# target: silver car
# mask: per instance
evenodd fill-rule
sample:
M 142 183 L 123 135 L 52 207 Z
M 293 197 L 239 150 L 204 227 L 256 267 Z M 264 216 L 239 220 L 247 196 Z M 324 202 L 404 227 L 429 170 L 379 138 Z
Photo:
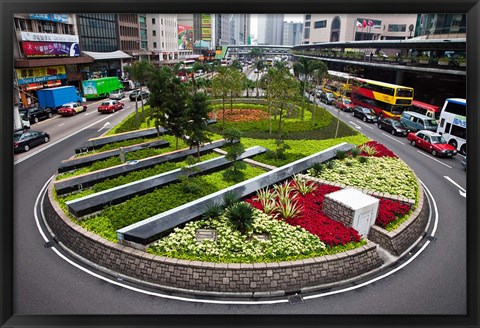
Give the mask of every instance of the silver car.
M 115 90 L 117 91 L 112 91 L 109 96 L 110 99 L 115 100 L 120 100 L 124 98 L 125 96 L 125 94 L 123 90 Z

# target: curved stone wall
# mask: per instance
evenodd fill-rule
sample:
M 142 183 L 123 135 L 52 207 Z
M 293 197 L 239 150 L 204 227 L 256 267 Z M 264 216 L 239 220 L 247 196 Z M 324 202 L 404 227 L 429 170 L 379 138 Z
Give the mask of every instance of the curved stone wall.
M 270 263 L 240 264 L 229 264 L 179 260 L 153 255 L 133 248 L 108 241 L 74 223 L 68 218 L 53 197 L 53 182 L 48 189 L 48 194 L 43 205 L 47 223 L 55 238 L 62 246 L 84 259 L 100 267 L 142 282 L 159 285 L 167 289 L 176 288 L 199 293 L 235 293 L 235 295 L 261 297 L 299 291 L 303 288 L 323 285 L 355 277 L 381 266 L 382 261 L 377 252 L 377 245 L 370 241 L 365 245 L 356 249 L 337 254 L 302 260 Z

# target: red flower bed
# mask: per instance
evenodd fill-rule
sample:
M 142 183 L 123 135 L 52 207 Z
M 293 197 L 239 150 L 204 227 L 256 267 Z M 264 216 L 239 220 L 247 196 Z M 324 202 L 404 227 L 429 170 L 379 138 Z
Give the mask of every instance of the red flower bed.
M 408 205 L 395 201 L 383 198 L 380 198 L 379 208 L 377 218 L 375 224 L 384 228 L 391 222 L 395 220 L 396 218 L 404 215 L 410 211 L 410 207 Z
M 361 237 L 356 230 L 351 227 L 347 227 L 342 223 L 334 220 L 322 212 L 325 195 L 339 190 L 342 188 L 320 184 L 316 184 L 317 188 L 311 193 L 304 195 L 298 194 L 294 201 L 302 207 L 300 214 L 284 221 L 294 226 L 299 226 L 319 237 L 320 240 L 330 246 L 343 245 L 353 242 L 359 242 Z M 380 199 L 378 215 L 375 223 L 384 228 L 397 217 L 405 215 L 410 210 L 409 206 L 399 202 L 381 198 Z M 256 195 L 244 200 L 259 210 L 263 210 L 261 203 L 255 199 Z M 277 216 L 277 220 L 283 220 L 281 216 Z
M 398 158 L 395 154 L 383 145 L 375 141 L 370 141 L 358 147 L 360 148 L 364 145 L 369 146 L 376 149 L 376 154 L 374 155 L 369 155 L 362 151 L 359 155 L 360 156 L 364 156 L 383 157 L 389 157 Z
M 323 203 L 325 195 L 332 192 L 340 190 L 340 188 L 326 185 L 317 185 L 317 189 L 311 193 L 304 195 L 299 194 L 295 200 L 299 204 L 304 208 L 299 215 L 293 218 L 286 220 L 286 222 L 294 226 L 299 226 L 319 237 L 320 240 L 330 246 L 343 245 L 347 244 L 351 242 L 356 242 L 360 241 L 361 237 L 355 229 L 346 227 L 343 223 L 336 221 L 330 218 L 322 212 Z M 261 210 L 262 209 L 261 203 L 253 199 L 256 197 L 254 196 L 244 201 Z M 282 220 L 282 218 L 277 219 Z

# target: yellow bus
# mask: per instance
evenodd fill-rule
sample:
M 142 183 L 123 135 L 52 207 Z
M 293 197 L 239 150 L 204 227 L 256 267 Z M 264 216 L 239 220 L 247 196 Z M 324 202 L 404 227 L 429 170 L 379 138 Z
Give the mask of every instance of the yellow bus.
M 354 104 L 374 110 L 377 115 L 389 118 L 399 119 L 402 112 L 412 105 L 414 94 L 414 88 L 372 80 L 360 78 L 357 77 L 352 87 L 351 99 Z
M 336 98 L 343 96 L 350 97 L 351 93 L 351 86 L 352 82 L 356 77 L 353 75 L 343 72 L 328 70 L 328 76 L 326 77 L 322 86 L 322 91 L 334 94 Z

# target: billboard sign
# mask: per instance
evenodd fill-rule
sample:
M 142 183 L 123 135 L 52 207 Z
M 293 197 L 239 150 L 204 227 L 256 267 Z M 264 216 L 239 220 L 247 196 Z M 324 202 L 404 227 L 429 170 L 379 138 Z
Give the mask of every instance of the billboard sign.
M 31 19 L 38 20 L 43 20 L 57 22 L 64 23 L 68 23 L 68 15 L 66 14 L 29 14 L 29 18 Z
M 78 43 L 56 42 L 22 42 L 21 44 L 23 52 L 26 57 L 76 57 L 80 56 L 80 49 Z
M 23 69 L 16 69 L 17 78 L 18 80 L 18 84 L 28 84 L 40 82 L 44 82 L 65 79 L 67 78 L 65 66 L 49 66 L 47 67 L 39 67 Z
M 193 28 L 190 26 L 184 25 L 180 25 L 179 23 L 178 28 L 178 42 L 179 50 L 193 50 Z
M 58 34 L 43 33 L 23 32 L 24 31 L 20 32 L 21 40 L 21 41 L 46 42 L 66 42 L 79 43 L 79 39 L 78 35 Z
M 380 20 L 371 19 L 361 18 L 357 18 L 355 24 L 356 24 L 356 28 L 360 29 L 369 28 L 373 28 L 380 29 L 382 25 L 382 21 Z
M 204 41 L 211 41 L 212 36 L 211 29 L 211 15 L 209 14 L 202 14 L 202 27 L 201 25 L 202 39 Z

